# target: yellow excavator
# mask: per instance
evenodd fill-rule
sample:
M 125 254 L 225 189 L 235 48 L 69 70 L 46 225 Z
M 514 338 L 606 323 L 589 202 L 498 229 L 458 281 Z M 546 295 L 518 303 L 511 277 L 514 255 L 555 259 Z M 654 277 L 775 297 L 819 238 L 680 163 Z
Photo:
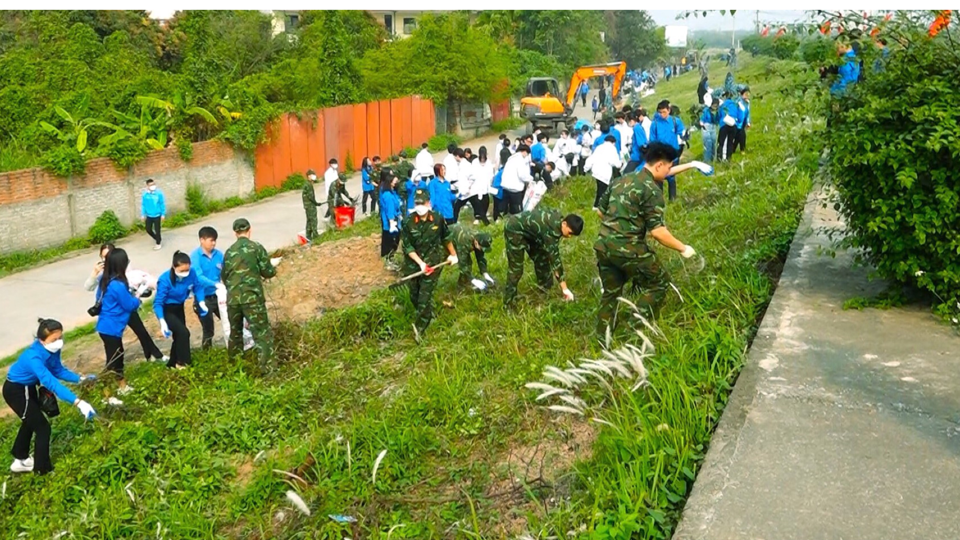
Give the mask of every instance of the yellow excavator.
M 533 129 L 555 134 L 564 129 L 570 129 L 576 121 L 573 111 L 578 89 L 583 81 L 595 77 L 614 76 L 612 88 L 608 89 L 615 101 L 618 97 L 626 71 L 626 62 L 616 62 L 606 64 L 582 66 L 574 72 L 567 90 L 565 101 L 561 102 L 559 98 L 560 93 L 557 80 L 553 78 L 543 77 L 530 78 L 527 82 L 525 95 L 521 100 L 521 115 L 532 124 Z

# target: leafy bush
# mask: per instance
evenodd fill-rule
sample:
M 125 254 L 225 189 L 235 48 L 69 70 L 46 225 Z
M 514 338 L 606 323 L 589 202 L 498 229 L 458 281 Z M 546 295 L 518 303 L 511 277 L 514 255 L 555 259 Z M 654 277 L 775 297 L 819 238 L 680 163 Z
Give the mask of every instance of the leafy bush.
M 304 185 L 307 181 L 304 175 L 298 172 L 296 172 L 288 176 L 283 182 L 281 188 L 282 191 L 293 191 L 302 189 Z
M 256 193 L 256 197 L 258 200 L 268 198 L 276 195 L 281 192 L 277 187 L 268 186 L 263 188 Z
M 761 55 L 770 56 L 781 59 L 787 59 L 792 58 L 800 46 L 800 40 L 795 36 L 791 34 L 786 34 L 779 37 L 766 37 L 758 35 L 752 35 L 744 38 L 741 42 L 742 48 L 755 56 Z
M 513 116 L 511 116 L 500 121 L 491 123 L 491 131 L 495 133 L 501 133 L 513 130 L 525 124 L 525 120 L 521 118 Z
M 175 140 L 175 144 L 178 150 L 179 157 L 185 162 L 192 160 L 193 154 L 193 145 L 188 138 L 179 137 Z
M 455 134 L 444 133 L 442 134 L 438 134 L 430 138 L 428 142 L 428 149 L 432 152 L 439 152 L 447 149 L 448 145 L 452 144 L 459 145 L 463 139 Z
M 960 78 L 960 66 L 945 37 L 930 39 L 918 28 L 910 37 L 910 50 L 891 53 L 882 71 L 867 70 L 865 81 L 852 87 L 850 94 L 836 103 L 829 124 L 830 163 L 837 189 L 837 206 L 845 219 L 849 234 L 842 244 L 860 248 L 882 277 L 928 290 L 940 298 L 942 314 L 953 308 L 960 297 L 960 192 L 960 144 L 960 90 L 956 83 Z
M 209 202 L 207 197 L 201 186 L 195 183 L 190 183 L 187 188 L 186 193 L 187 211 L 192 214 L 201 215 L 208 213 Z
M 85 170 L 85 161 L 82 155 L 74 146 L 65 145 L 55 147 L 42 155 L 41 160 L 42 166 L 47 170 L 58 176 L 65 178 L 72 175 L 81 175 Z
M 127 231 L 120 221 L 117 215 L 111 210 L 106 210 L 96 219 L 94 225 L 89 229 L 88 236 L 91 243 L 98 244 L 112 242 L 117 239 L 123 237 Z
M 110 145 L 106 151 L 106 157 L 108 157 L 121 169 L 128 169 L 145 158 L 151 150 L 139 140 L 132 138 L 128 138 L 116 142 Z

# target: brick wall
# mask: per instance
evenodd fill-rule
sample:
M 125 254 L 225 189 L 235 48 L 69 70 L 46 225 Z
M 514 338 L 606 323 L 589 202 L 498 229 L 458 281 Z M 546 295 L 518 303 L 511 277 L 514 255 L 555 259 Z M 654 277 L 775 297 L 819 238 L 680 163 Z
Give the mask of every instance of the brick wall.
M 107 209 L 113 210 L 124 224 L 129 226 L 139 219 L 141 195 L 147 178 L 153 178 L 165 195 L 168 213 L 186 210 L 186 189 L 191 184 L 198 184 L 211 199 L 223 199 L 234 196 L 245 197 L 254 191 L 254 170 L 248 159 L 228 145 L 217 140 L 193 144 L 193 159 L 189 162 L 183 162 L 173 147 L 151 153 L 128 171 L 119 171 L 109 159 L 101 158 L 88 161 L 84 176 L 59 178 L 41 169 L 32 169 L 0 173 L 0 253 L 49 247 L 86 233 L 99 215 Z

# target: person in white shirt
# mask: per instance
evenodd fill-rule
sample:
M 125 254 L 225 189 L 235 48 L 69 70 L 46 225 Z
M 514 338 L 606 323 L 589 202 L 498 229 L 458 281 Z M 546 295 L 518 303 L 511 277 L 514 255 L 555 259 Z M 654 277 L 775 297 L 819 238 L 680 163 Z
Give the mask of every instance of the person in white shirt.
M 482 221 L 484 225 L 488 225 L 489 221 L 487 217 L 487 213 L 492 187 L 492 180 L 495 175 L 496 169 L 493 164 L 489 159 L 485 145 L 479 148 L 478 158 L 472 164 L 470 171 L 470 196 L 469 200 L 474 212 L 474 225 L 478 225 Z
M 619 170 L 623 165 L 615 145 L 616 140 L 612 135 L 608 135 L 604 138 L 604 142 L 597 147 L 593 153 L 587 160 L 585 166 L 585 171 L 591 171 L 593 177 L 596 181 L 597 189 L 593 209 L 597 210 L 601 198 L 607 189 L 613 176 L 614 169 Z
M 466 149 L 456 149 L 463 155 L 458 164 L 458 175 L 459 180 L 455 187 L 458 191 L 458 197 L 454 204 L 454 220 L 459 221 L 460 210 L 470 201 L 471 195 L 471 186 L 472 182 L 471 173 L 473 166 L 471 159 L 476 160 L 469 148 Z M 448 180 L 450 175 L 448 174 Z
M 646 110 L 642 108 L 637 109 L 638 121 L 641 125 L 645 133 L 647 141 L 651 140 L 650 139 L 650 129 L 652 122 L 649 118 L 647 114 Z
M 576 148 L 576 141 L 570 138 L 568 130 L 563 130 L 553 149 L 552 161 L 557 165 L 557 169 L 562 173 L 561 176 L 569 175 L 571 170 L 576 167 L 579 148 Z M 571 156 L 570 160 L 566 159 L 569 154 Z
M 338 172 L 338 160 L 334 158 L 329 160 L 329 165 L 328 169 L 324 172 L 324 193 L 329 193 L 330 187 L 333 183 L 337 181 L 339 175 Z
M 434 174 L 434 167 L 435 163 L 432 154 L 429 152 L 427 143 L 423 143 L 420 150 L 415 158 L 415 169 L 422 180 L 428 180 L 433 178 Z
M 621 159 L 625 164 L 629 159 L 629 151 L 633 136 L 633 131 L 631 127 L 627 125 L 625 114 L 622 112 L 618 112 L 615 116 L 615 123 L 614 127 L 619 132 L 621 140 L 621 146 L 620 155 Z
M 460 163 L 463 157 L 463 150 L 458 148 L 452 144 L 447 147 L 448 155 L 444 158 L 443 163 L 445 167 L 446 180 L 449 181 L 452 187 L 457 187 L 457 184 L 460 178 Z
M 513 215 L 520 213 L 526 187 L 533 179 L 530 169 L 530 148 L 525 144 L 521 144 L 514 155 L 509 158 L 503 170 L 501 185 L 503 195 L 507 208 L 507 213 Z
M 578 142 L 580 146 L 580 157 L 578 167 L 578 175 L 583 177 L 585 164 L 586 161 L 592 153 L 593 142 L 594 138 L 588 125 L 584 125 L 581 132 L 580 137 Z

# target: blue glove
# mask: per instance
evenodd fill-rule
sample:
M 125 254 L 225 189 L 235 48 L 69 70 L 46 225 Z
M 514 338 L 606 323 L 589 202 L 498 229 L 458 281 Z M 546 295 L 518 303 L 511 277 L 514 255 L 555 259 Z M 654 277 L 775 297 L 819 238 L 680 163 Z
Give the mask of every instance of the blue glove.
M 205 301 L 200 301 L 199 303 L 198 301 L 198 306 L 201 318 L 202 317 L 206 317 L 209 313 L 209 311 L 205 303 Z

